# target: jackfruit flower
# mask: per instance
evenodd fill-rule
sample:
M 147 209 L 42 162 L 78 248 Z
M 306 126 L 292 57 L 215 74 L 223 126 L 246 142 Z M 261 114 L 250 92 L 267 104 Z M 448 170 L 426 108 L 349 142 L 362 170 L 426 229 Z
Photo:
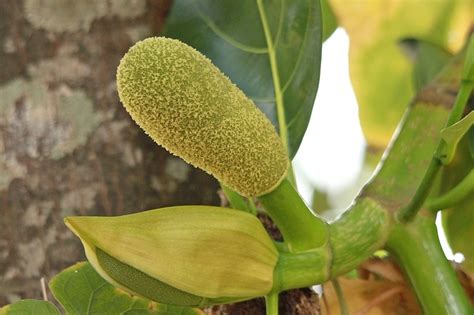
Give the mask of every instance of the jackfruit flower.
M 117 70 L 117 87 L 120 99 L 132 118 L 153 140 L 174 154 L 182 158 L 187 162 L 206 171 L 227 186 L 247 197 L 263 195 L 272 191 L 285 178 L 289 164 L 287 153 L 274 127 L 268 119 L 242 91 L 235 85 L 206 57 L 191 47 L 177 40 L 160 37 L 154 37 L 136 43 L 123 57 Z
M 132 294 L 150 299 L 161 303 L 186 306 L 203 306 L 238 301 L 266 295 L 272 290 L 275 267 L 277 263 L 279 254 L 274 244 L 260 222 L 255 216 L 242 212 L 224 208 L 205 206 L 180 206 L 147 211 L 134 214 L 112 217 L 79 216 L 66 218 L 65 223 L 82 241 L 88 260 L 99 274 L 110 283 Z

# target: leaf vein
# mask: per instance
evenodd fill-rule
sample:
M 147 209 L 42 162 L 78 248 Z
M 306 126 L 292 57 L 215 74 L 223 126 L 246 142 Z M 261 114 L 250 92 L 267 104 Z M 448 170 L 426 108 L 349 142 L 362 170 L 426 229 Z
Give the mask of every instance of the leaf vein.
M 277 34 L 274 41 L 275 43 L 275 48 L 278 47 L 278 44 L 281 36 L 283 20 L 284 16 L 285 2 L 286 4 L 285 0 L 282 0 L 282 3 L 280 9 L 279 21 L 278 23 Z
M 282 89 L 282 93 L 283 95 L 291 83 L 301 63 L 302 56 L 304 51 L 304 47 L 306 43 L 308 36 L 308 27 L 310 19 L 310 15 L 312 11 L 312 7 L 310 4 L 308 7 L 308 13 L 306 21 L 306 26 L 304 30 L 304 35 L 302 44 L 298 54 L 297 60 L 291 74 L 290 75 L 287 81 L 284 85 Z
M 249 46 L 238 41 L 233 38 L 220 29 L 211 19 L 204 14 L 198 9 L 197 9 L 200 17 L 207 26 L 220 38 L 232 46 L 243 51 L 256 54 L 264 54 L 268 53 L 268 48 L 264 48 L 256 47 Z

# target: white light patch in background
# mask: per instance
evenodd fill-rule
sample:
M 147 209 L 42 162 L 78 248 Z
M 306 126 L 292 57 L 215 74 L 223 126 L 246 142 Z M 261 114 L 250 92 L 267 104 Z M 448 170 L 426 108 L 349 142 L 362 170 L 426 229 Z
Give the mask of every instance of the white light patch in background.
M 321 74 L 318 92 L 307 131 L 298 152 L 293 161 L 298 187 L 300 192 L 305 200 L 310 204 L 314 188 L 333 193 L 338 192 L 355 181 L 360 171 L 363 159 L 365 142 L 359 123 L 357 102 L 350 82 L 348 58 L 349 46 L 349 39 L 344 29 L 338 28 L 324 44 L 322 50 Z

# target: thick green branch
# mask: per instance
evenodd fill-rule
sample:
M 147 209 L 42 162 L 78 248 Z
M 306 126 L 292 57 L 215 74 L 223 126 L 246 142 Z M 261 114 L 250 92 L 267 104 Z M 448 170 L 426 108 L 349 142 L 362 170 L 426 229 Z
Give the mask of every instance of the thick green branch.
M 404 208 L 400 210 L 398 217 L 401 222 L 407 222 L 413 219 L 416 214 L 421 208 L 429 194 L 434 181 L 441 168 L 442 164 L 439 157 L 444 149 L 445 143 L 441 140 L 420 185 L 410 203 Z M 472 91 L 474 84 L 474 82 L 467 81 L 462 84 L 452 111 L 449 116 L 445 127 L 449 127 L 460 119 Z
M 292 185 L 287 179 L 284 179 L 276 189 L 269 193 L 259 197 L 258 198 L 280 230 L 287 245 L 290 251 L 294 252 L 298 252 L 315 249 L 322 246 L 326 246 L 328 238 L 328 230 L 327 223 L 316 215 L 311 210 L 304 202 Z
M 330 272 L 329 268 L 331 264 L 331 258 L 329 250 L 325 247 L 321 247 L 313 250 L 297 253 L 293 253 L 281 252 L 274 276 L 274 285 L 272 291 L 279 292 L 298 288 L 307 287 L 315 284 L 322 283 L 330 279 Z
M 415 194 L 408 205 L 400 210 L 397 217 L 402 222 L 407 222 L 411 221 L 424 204 L 428 196 L 433 185 L 433 183 L 442 165 L 440 158 L 442 155 L 446 145 L 444 141 L 440 140 L 435 153 L 432 158 L 429 166 Z M 474 58 L 474 36 L 471 36 L 464 68 L 463 76 L 458 94 L 454 103 L 454 105 L 448 117 L 445 127 L 446 128 L 452 125 L 461 119 L 465 107 L 471 95 L 474 85 L 474 68 L 472 60 L 469 58 Z
M 423 217 L 419 216 L 414 222 L 404 225 L 399 223 L 394 227 L 387 244 L 388 250 L 395 255 L 403 269 L 404 269 L 413 287 L 425 314 L 441 315 L 445 314 L 454 315 L 463 315 L 473 314 L 473 309 L 449 261 L 447 261 L 440 245 L 433 217 Z
M 330 234 L 331 254 L 332 258 L 331 263 L 331 270 L 330 279 L 356 268 L 361 263 L 371 256 L 375 251 L 383 247 L 387 239 L 391 223 L 389 212 L 385 209 L 377 202 L 367 197 L 359 198 L 337 221 L 330 224 Z
M 385 210 L 374 201 L 369 198 L 361 198 L 341 217 L 329 226 L 330 246 L 324 244 L 310 250 L 295 252 L 280 251 L 278 264 L 275 269 L 273 292 L 279 292 L 291 289 L 305 287 L 324 282 L 343 274 L 355 268 L 385 244 L 390 228 L 391 221 L 388 211 Z

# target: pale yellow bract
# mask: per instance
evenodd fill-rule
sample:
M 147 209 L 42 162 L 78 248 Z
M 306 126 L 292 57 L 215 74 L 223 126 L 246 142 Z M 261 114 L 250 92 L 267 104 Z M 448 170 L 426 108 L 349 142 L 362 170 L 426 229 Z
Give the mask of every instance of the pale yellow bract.
M 114 258 L 156 279 L 180 290 L 206 298 L 245 298 L 262 296 L 270 292 L 273 286 L 274 270 L 278 260 L 278 252 L 259 220 L 255 216 L 239 211 L 224 208 L 205 206 L 179 206 L 147 211 L 135 214 L 113 217 L 70 217 L 66 219 L 66 224 L 82 241 L 87 250 L 88 258 L 96 270 L 110 282 L 116 285 L 121 279 L 112 280 L 101 267 L 95 256 L 95 248 L 99 248 Z
M 248 97 L 203 55 L 191 47 L 177 40 L 160 37 L 155 37 L 139 42 L 133 46 L 120 62 L 117 73 L 117 85 L 120 98 L 126 109 L 138 125 L 153 139 L 172 153 L 179 156 L 189 163 L 206 171 L 234 190 L 247 197 L 263 195 L 273 190 L 285 176 L 289 163 L 286 152 L 272 124 Z

